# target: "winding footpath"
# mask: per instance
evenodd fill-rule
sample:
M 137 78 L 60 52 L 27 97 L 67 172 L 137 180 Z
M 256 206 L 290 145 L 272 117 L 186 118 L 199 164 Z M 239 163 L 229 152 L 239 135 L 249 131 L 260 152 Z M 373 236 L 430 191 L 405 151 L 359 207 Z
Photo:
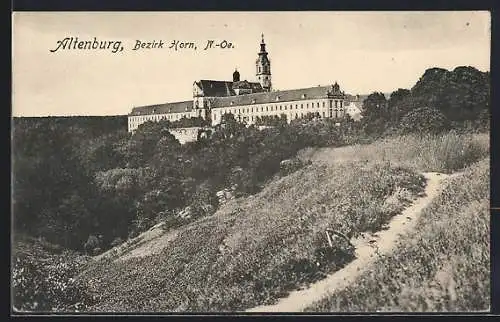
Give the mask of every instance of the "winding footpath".
M 379 232 L 372 235 L 365 234 L 364 236 L 354 240 L 352 242 L 356 249 L 356 259 L 338 271 L 331 274 L 324 279 L 317 282 L 311 285 L 307 289 L 294 291 L 290 293 L 287 297 L 280 299 L 275 305 L 259 306 L 248 310 L 245 312 L 300 312 L 320 300 L 329 295 L 332 291 L 341 289 L 351 284 L 362 274 L 369 269 L 371 264 L 375 261 L 378 256 L 389 254 L 397 243 L 399 236 L 412 229 L 416 223 L 423 209 L 426 208 L 442 189 L 441 181 L 450 176 L 449 175 L 432 172 L 428 172 L 423 174 L 427 180 L 424 197 L 417 198 L 412 205 L 404 210 L 401 214 L 394 216 L 388 224 L 388 229 Z

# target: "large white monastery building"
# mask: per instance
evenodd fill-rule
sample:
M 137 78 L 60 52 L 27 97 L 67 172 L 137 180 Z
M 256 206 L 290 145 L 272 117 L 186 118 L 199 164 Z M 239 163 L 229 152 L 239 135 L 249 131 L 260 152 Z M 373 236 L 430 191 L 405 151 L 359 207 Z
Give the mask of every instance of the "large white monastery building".
M 259 117 L 285 115 L 288 121 L 303 117 L 309 113 L 313 113 L 320 118 L 341 118 L 345 116 L 347 109 L 357 105 L 352 103 L 353 96 L 347 95 L 342 91 L 337 83 L 331 85 L 289 90 L 276 91 L 272 90 L 271 71 L 271 65 L 263 35 L 256 63 L 256 74 L 257 82 L 241 81 L 239 72 L 235 70 L 231 81 L 201 80 L 193 82 L 193 96 L 192 100 L 154 105 L 134 107 L 128 117 L 128 129 L 131 133 L 141 124 L 147 121 L 153 121 L 166 120 L 175 121 L 182 118 L 201 117 L 209 121 L 213 126 L 219 124 L 224 113 L 232 113 L 236 119 L 253 125 Z

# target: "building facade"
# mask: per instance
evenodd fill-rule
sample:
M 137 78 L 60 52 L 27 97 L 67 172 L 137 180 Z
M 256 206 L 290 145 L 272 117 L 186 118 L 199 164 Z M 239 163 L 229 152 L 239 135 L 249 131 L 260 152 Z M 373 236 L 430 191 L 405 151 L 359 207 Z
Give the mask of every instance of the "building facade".
M 232 113 L 237 120 L 251 124 L 255 124 L 259 118 L 270 116 L 285 116 L 288 122 L 311 113 L 320 118 L 343 118 L 346 114 L 346 95 L 337 83 L 331 85 L 289 90 L 276 91 L 272 90 L 271 65 L 263 34 L 256 62 L 256 74 L 257 82 L 252 82 L 240 79 L 240 74 L 236 69 L 233 73 L 232 81 L 204 80 L 195 81 L 192 86 L 193 99 L 188 101 L 169 103 L 148 106 L 134 107 L 128 117 L 128 129 L 131 133 L 141 124 L 148 121 L 158 121 L 163 120 L 176 121 L 182 118 L 200 117 L 210 122 L 213 126 L 220 123 L 225 113 Z

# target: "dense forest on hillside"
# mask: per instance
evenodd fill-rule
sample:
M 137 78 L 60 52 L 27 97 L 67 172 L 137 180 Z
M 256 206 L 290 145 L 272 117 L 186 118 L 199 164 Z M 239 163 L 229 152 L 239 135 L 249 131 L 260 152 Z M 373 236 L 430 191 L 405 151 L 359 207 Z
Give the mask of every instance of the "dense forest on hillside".
M 233 188 L 236 195 L 251 194 L 259 191 L 265 182 L 280 172 L 280 161 L 293 157 L 302 148 L 312 146 L 339 146 L 369 141 L 382 136 L 404 133 L 437 132 L 453 128 L 464 131 L 486 131 L 489 127 L 489 72 L 483 73 L 471 67 L 459 67 L 452 71 L 436 68 L 428 69 L 412 89 L 397 89 L 388 99 L 381 93 L 374 92 L 365 99 L 361 122 L 355 122 L 348 118 L 337 124 L 338 120 L 316 119 L 312 114 L 288 124 L 284 119 L 277 118 L 262 120 L 258 124 L 270 123 L 275 127 L 263 129 L 238 123 L 231 115 L 225 115 L 223 125 L 216 127 L 211 136 L 182 146 L 166 129 L 193 123 L 186 120 L 173 124 L 166 121 L 145 123 L 132 135 L 127 132 L 127 117 L 80 117 L 14 118 L 13 123 L 13 218 L 16 231 L 38 237 L 74 250 L 100 252 L 146 229 L 161 219 L 175 226 L 214 212 L 218 206 L 216 192 L 225 188 Z M 188 215 L 181 218 L 177 213 L 187 209 Z M 198 119 L 193 124 L 206 125 Z

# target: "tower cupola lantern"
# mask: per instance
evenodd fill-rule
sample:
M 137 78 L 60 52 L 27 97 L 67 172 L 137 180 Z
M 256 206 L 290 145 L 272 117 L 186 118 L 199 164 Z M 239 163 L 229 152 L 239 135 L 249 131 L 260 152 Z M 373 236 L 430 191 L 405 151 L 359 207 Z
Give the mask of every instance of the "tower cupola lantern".
M 233 73 L 233 82 L 239 82 L 240 80 L 240 74 L 237 70 L 236 68 L 235 71 Z

